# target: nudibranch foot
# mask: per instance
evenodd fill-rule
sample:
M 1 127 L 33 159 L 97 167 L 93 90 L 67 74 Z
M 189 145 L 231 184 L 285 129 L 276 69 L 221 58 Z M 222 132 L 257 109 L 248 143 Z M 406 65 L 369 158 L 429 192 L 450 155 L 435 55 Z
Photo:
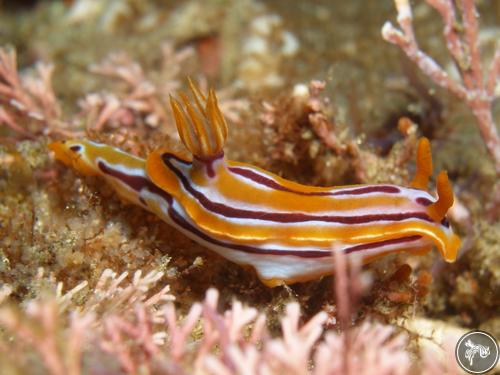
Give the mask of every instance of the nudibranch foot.
M 215 93 L 211 88 L 206 96 L 189 80 L 189 85 L 193 100 L 181 92 L 179 101 L 171 96 L 170 101 L 180 138 L 193 158 L 188 158 L 172 151 L 154 151 L 144 160 L 113 147 L 85 140 L 71 140 L 52 143 L 49 147 L 53 150 L 56 158 L 84 174 L 101 176 L 115 188 L 121 197 L 150 211 L 195 241 L 237 264 L 253 267 L 262 281 L 269 286 L 305 281 L 332 273 L 334 269 L 332 250 L 341 251 L 349 257 L 356 256 L 366 263 L 386 255 L 403 251 L 415 254 L 425 253 L 435 245 L 446 261 L 451 262 L 455 260 L 460 243 L 458 236 L 454 234 L 446 218 L 446 213 L 453 203 L 453 191 L 446 173 L 442 171 L 437 178 L 437 200 L 426 191 L 432 172 L 432 159 L 429 141 L 424 138 L 420 139 L 417 151 L 416 175 L 409 187 L 386 184 L 360 185 L 336 187 L 317 187 L 298 184 L 251 165 L 227 160 L 223 152 L 228 133 L 227 124 L 219 107 Z

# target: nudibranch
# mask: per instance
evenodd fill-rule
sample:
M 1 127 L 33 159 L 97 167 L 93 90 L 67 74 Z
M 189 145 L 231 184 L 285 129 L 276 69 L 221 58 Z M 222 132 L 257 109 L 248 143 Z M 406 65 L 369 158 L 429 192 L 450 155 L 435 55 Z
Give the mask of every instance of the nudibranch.
M 119 196 L 150 211 L 195 241 L 238 264 L 253 266 L 263 283 L 270 287 L 313 279 L 333 272 L 333 251 L 341 251 L 350 256 L 357 256 L 366 263 L 385 255 L 403 251 L 423 255 L 435 245 L 446 261 L 454 262 L 461 241 L 450 227 L 445 215 L 453 203 L 453 191 L 445 171 L 437 176 L 437 200 L 426 191 L 432 171 L 432 160 L 429 142 L 424 138 L 420 139 L 417 151 L 416 175 L 408 188 L 389 184 L 358 185 L 335 187 L 313 187 L 292 182 L 257 167 L 226 159 L 223 150 L 228 133 L 227 124 L 219 108 L 214 90 L 205 95 L 189 81 L 193 99 L 180 92 L 180 100 L 171 98 L 171 105 L 180 138 L 193 157 L 170 151 L 154 151 L 145 160 L 110 146 L 86 140 L 56 141 L 49 146 L 57 159 L 86 175 L 100 175 L 115 188 Z

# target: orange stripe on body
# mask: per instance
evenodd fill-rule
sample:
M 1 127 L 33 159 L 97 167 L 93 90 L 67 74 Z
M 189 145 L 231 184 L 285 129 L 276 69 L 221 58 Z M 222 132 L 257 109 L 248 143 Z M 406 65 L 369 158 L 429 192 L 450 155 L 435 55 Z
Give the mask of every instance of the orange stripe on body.
M 446 244 L 446 238 L 433 223 L 416 220 L 380 223 L 374 222 L 359 225 L 329 224 L 318 225 L 303 222 L 291 225 L 286 223 L 248 224 L 245 219 L 238 221 L 228 218 L 224 218 L 201 207 L 196 199 L 187 194 L 183 194 L 178 199 L 188 215 L 199 227 L 212 236 L 221 240 L 245 244 L 257 244 L 274 242 L 289 246 L 310 246 L 328 248 L 335 242 L 348 243 L 352 244 L 370 242 L 419 234 L 431 237 L 437 243 Z
M 380 193 L 369 196 L 341 197 L 335 196 L 312 196 L 296 194 L 291 192 L 276 190 L 256 186 L 249 182 L 244 181 L 243 177 L 237 177 L 226 168 L 223 163 L 219 163 L 216 169 L 214 178 L 209 178 L 203 170 L 191 168 L 190 178 L 196 185 L 216 190 L 221 195 L 231 201 L 231 205 L 253 206 L 268 210 L 286 212 L 324 213 L 330 211 L 351 211 L 361 209 L 379 208 L 383 209 L 389 207 L 402 211 L 409 211 L 414 209 L 414 204 L 407 197 L 395 194 L 391 196 L 387 194 Z M 321 188 L 320 192 L 329 192 L 337 188 Z M 308 192 L 302 184 L 300 189 L 294 187 L 295 191 Z M 277 175 L 268 174 L 268 176 L 278 182 Z M 239 165 L 249 169 L 249 165 L 238 163 Z
M 286 246 L 314 247 L 324 249 L 330 248 L 333 243 L 338 242 L 349 244 L 364 243 L 402 237 L 408 235 L 422 235 L 430 237 L 442 251 L 450 242 L 445 235 L 434 223 L 413 219 L 397 222 L 371 222 L 366 224 L 350 225 L 343 224 L 319 225 L 306 222 L 292 224 L 271 222 L 260 224 L 249 224 L 246 218 L 241 220 L 223 217 L 208 210 L 201 206 L 197 199 L 184 191 L 176 177 L 164 164 L 159 153 L 154 153 L 148 159 L 148 171 L 154 182 L 174 195 L 194 223 L 211 236 L 220 240 L 236 243 L 254 245 L 266 243 L 276 243 Z M 209 182 L 214 179 L 207 179 L 203 171 L 199 168 L 192 179 L 200 181 L 204 179 Z M 356 202 L 360 197 L 347 198 Z M 385 211 L 384 206 L 379 206 L 381 213 Z M 330 198 L 328 197 L 306 197 L 310 198 Z M 175 189 L 171 190 L 173 186 L 175 183 Z M 214 175 L 218 176 L 219 171 Z

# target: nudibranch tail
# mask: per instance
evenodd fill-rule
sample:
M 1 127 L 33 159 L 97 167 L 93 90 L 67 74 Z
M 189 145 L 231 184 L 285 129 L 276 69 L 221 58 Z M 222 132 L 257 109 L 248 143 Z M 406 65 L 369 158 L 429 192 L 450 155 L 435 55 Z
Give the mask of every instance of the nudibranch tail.
M 194 98 L 194 105 L 192 105 L 187 95 L 182 92 L 179 94 L 184 105 L 184 109 L 181 103 L 172 97 L 169 98 L 180 138 L 188 150 L 197 158 L 204 160 L 209 160 L 222 154 L 224 145 L 228 134 L 227 124 L 218 106 L 217 99 L 214 90 L 210 89 L 207 97 L 205 97 L 191 80 L 189 80 L 189 87 Z
M 445 171 L 441 171 L 437 178 L 437 191 L 438 199 L 434 202 L 428 202 L 427 211 L 427 215 L 438 224 L 446 221 L 446 214 L 453 204 L 454 200 L 453 190 L 451 184 Z M 410 186 L 417 189 L 423 190 L 427 189 L 429 180 L 432 175 L 432 155 L 429 140 L 423 136 L 419 141 L 417 149 L 416 174 Z M 455 261 L 460 245 L 460 241 L 457 235 L 456 235 L 448 229 L 446 237 L 446 243 L 437 241 L 437 245 L 445 260 L 449 262 Z

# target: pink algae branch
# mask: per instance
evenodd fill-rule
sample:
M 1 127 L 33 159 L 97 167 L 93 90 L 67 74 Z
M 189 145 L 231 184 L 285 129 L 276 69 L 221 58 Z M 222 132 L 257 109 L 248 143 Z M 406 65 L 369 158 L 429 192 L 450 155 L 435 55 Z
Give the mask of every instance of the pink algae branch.
M 385 375 L 408 374 L 411 370 L 410 356 L 407 350 L 407 335 L 398 332 L 394 327 L 366 321 L 356 328 L 349 324 L 351 307 L 341 307 L 345 327 L 342 333 L 329 330 L 324 326 L 330 318 L 326 312 L 321 311 L 306 321 L 301 313 L 299 304 L 295 302 L 286 304 L 284 313 L 279 322 L 282 332 L 273 338 L 267 328 L 271 319 L 253 307 L 249 307 L 236 300 L 228 310 L 218 311 L 219 292 L 212 288 L 207 290 L 205 299 L 192 305 L 188 311 L 183 313 L 176 308 L 168 285 L 155 293 L 161 285 L 165 273 L 154 270 L 146 274 L 137 271 L 131 280 L 126 273 L 119 275 L 108 269 L 104 271 L 96 285 L 89 291 L 86 280 L 64 294 L 62 284 L 58 284 L 55 296 L 41 294 L 38 298 L 25 302 L 23 307 L 16 307 L 0 299 L 0 373 L 9 365 L 20 373 L 33 373 L 27 370 L 37 357 L 49 374 L 57 375 L 68 374 L 72 375 L 105 373 L 114 374 L 249 374 L 290 374 L 303 375 L 368 374 Z M 337 304 L 350 304 L 359 289 L 358 268 L 348 268 L 347 260 L 339 252 L 336 269 L 342 271 L 336 281 Z M 77 306 L 71 301 L 87 289 L 87 299 Z M 9 292 L 0 289 L 0 298 L 7 299 Z
M 53 285 L 52 290 L 38 291 L 39 296 L 16 307 L 9 299 L 11 290 L 8 286 L 0 287 L 0 373 L 10 372 L 31 374 L 36 365 L 42 365 L 49 375 L 109 374 L 139 374 L 262 375 L 283 374 L 306 375 L 401 375 L 418 373 L 431 374 L 441 373 L 458 374 L 453 363 L 443 363 L 436 355 L 436 350 L 419 363 L 413 363 L 408 347 L 408 336 L 392 326 L 366 320 L 355 327 L 352 322 L 356 302 L 370 283 L 360 271 L 360 263 L 348 259 L 340 252 L 335 253 L 336 276 L 334 282 L 337 310 L 336 318 L 323 310 L 306 320 L 297 302 L 285 303 L 283 316 L 276 321 L 265 314 L 236 300 L 224 311 L 218 311 L 220 293 L 214 288 L 207 289 L 204 300 L 192 304 L 187 311 L 176 307 L 169 286 L 164 284 L 166 274 L 155 269 L 145 274 L 138 269 L 130 278 L 127 272 L 119 274 L 107 268 L 92 288 L 86 280 L 63 294 L 63 284 L 55 281 L 52 276 L 46 279 L 42 269 L 36 277 Z M 279 323 L 281 330 L 274 337 L 267 327 Z M 338 317 L 340 324 L 341 332 L 329 329 Z M 455 341 L 445 341 L 454 347 Z
M 439 64 L 419 48 L 414 32 L 412 23 L 413 19 L 411 7 L 408 0 L 394 0 L 398 14 L 397 20 L 401 29 L 393 26 L 390 22 L 386 22 L 382 29 L 382 35 L 385 40 L 400 47 L 415 64 L 438 85 L 452 93 L 466 104 L 472 111 L 489 154 L 494 163 L 496 174 L 500 177 L 500 138 L 492 114 L 492 106 L 495 99 L 495 91 L 500 71 L 500 47 L 496 51 L 487 73 L 481 62 L 478 41 L 478 32 L 477 11 L 473 0 L 460 0 L 460 18 L 463 26 L 459 30 L 455 2 L 451 0 L 427 0 L 428 4 L 438 11 L 444 22 L 444 36 L 448 50 L 454 62 L 461 77 L 461 81 L 453 80 Z
M 17 69 L 17 56 L 15 50 L 0 47 L 0 125 L 5 125 L 13 130 L 18 138 L 33 139 L 41 135 L 55 135 L 64 137 L 73 136 L 78 133 L 70 128 L 69 124 L 62 119 L 62 111 L 52 86 L 53 65 L 40 63 L 36 64 L 36 77 L 20 76 Z

